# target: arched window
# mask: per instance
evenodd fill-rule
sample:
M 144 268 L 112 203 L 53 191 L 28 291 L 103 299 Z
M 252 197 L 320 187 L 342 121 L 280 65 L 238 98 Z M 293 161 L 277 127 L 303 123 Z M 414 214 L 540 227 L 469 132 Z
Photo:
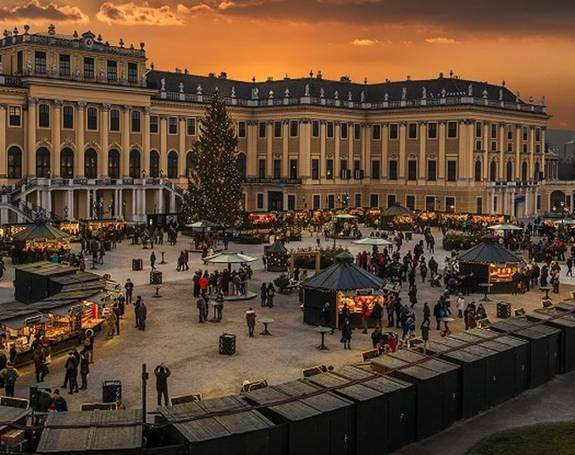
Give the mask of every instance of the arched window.
M 97 179 L 97 153 L 95 149 L 90 148 L 86 150 L 84 162 L 85 164 L 84 174 L 86 178 L 91 179 Z
M 36 177 L 49 177 L 50 171 L 50 152 L 46 147 L 42 147 L 37 150 L 36 155 Z
M 513 181 L 513 163 L 510 161 L 508 161 L 506 165 L 506 179 L 508 182 Z
M 246 157 L 245 153 L 239 153 L 238 156 L 237 160 L 238 168 L 240 175 L 242 179 L 245 179 L 247 175 L 246 158 Z
M 170 151 L 168 155 L 168 178 L 177 178 L 178 176 L 178 155 L 176 151 Z
M 522 177 L 522 181 L 527 181 L 528 179 L 528 166 L 527 162 L 524 161 L 522 164 L 522 171 L 521 175 Z
M 191 175 L 194 164 L 195 159 L 193 151 L 189 151 L 186 156 L 186 176 L 190 179 Z
M 111 178 L 119 178 L 120 174 L 120 155 L 119 151 L 115 149 L 111 149 L 108 153 L 108 176 Z
M 482 164 L 480 160 L 475 161 L 474 179 L 477 183 L 478 182 L 482 180 Z
M 535 181 L 539 181 L 540 179 L 540 165 L 538 161 L 535 164 L 534 175 L 534 179 Z
M 141 178 L 140 157 L 140 152 L 136 149 L 131 149 L 129 157 L 129 176 L 133 178 Z
M 497 178 L 497 166 L 495 161 L 491 161 L 490 166 L 490 181 L 494 182 Z
M 74 153 L 72 149 L 68 148 L 64 148 L 61 152 L 60 159 L 60 176 L 63 178 L 69 179 L 74 177 Z
M 154 150 L 150 151 L 150 177 L 154 178 L 158 178 L 159 177 L 160 163 L 160 157 L 158 152 Z
M 8 154 L 8 179 L 18 179 L 22 178 L 22 152 L 20 148 L 14 146 L 9 149 Z

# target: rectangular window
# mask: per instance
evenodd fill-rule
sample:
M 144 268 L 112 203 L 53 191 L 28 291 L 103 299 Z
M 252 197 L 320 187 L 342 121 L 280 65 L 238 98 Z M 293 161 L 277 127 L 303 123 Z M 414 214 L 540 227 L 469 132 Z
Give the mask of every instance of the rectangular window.
M 535 133 L 535 139 L 536 141 L 540 141 L 541 139 L 541 130 L 540 128 L 536 128 Z
M 43 103 L 38 105 L 38 127 L 41 128 L 49 128 L 50 126 L 50 106 L 47 104 Z
M 381 126 L 379 125 L 373 125 L 372 128 L 372 139 L 375 140 L 380 140 L 381 138 Z
M 457 138 L 458 132 L 458 123 L 454 121 L 451 121 L 447 123 L 447 137 L 450 138 Z
M 398 139 L 399 135 L 399 125 L 397 124 L 390 124 L 389 127 L 389 138 L 390 140 L 394 140 Z
M 370 194 L 370 207 L 373 208 L 378 208 L 379 206 L 379 195 L 377 194 Z
M 434 211 L 435 209 L 435 196 L 426 196 L 425 199 L 425 210 L 428 211 Z
M 312 159 L 312 179 L 315 180 L 319 180 L 320 172 L 319 163 L 319 159 Z
M 417 180 L 417 161 L 415 160 L 408 160 L 408 180 L 412 181 Z
M 349 172 L 348 174 L 348 168 L 347 159 L 341 159 L 340 162 L 340 178 L 343 179 L 348 179 L 351 177 L 351 173 Z
M 354 140 L 360 140 L 361 138 L 361 125 L 356 123 L 355 125 L 354 123 Z
M 176 117 L 170 117 L 168 120 L 168 132 L 170 135 L 174 135 L 178 134 L 178 118 Z
M 387 197 L 387 207 L 391 207 L 396 205 L 396 196 L 393 194 L 388 194 Z
M 334 209 L 335 207 L 335 197 L 333 194 L 329 194 L 327 198 L 327 204 L 329 209 Z
M 492 152 L 496 152 L 497 150 L 497 141 L 492 141 L 491 144 L 491 150 Z
M 288 210 L 293 211 L 296 209 L 296 199 L 295 195 L 288 195 Z
M 407 195 L 406 198 L 406 207 L 411 210 L 415 210 L 416 209 L 415 204 L 416 200 L 414 195 Z
M 497 137 L 497 124 L 492 123 L 491 126 L 491 137 L 492 139 L 496 139 Z
M 508 126 L 507 129 L 507 139 L 509 140 L 513 140 L 513 130 L 511 126 Z
M 128 63 L 128 79 L 129 83 L 137 83 L 138 81 L 138 65 L 135 63 Z
M 523 127 L 522 130 L 523 137 L 523 141 L 527 141 L 528 139 L 528 129 L 527 127 Z
M 258 125 L 258 137 L 261 138 L 265 138 L 266 136 L 266 132 L 267 126 L 265 122 L 259 122 Z
M 273 178 L 276 179 L 280 179 L 281 177 L 281 159 L 274 159 L 273 162 Z
M 379 180 L 380 178 L 380 161 L 378 160 L 373 160 L 372 162 L 371 177 L 372 179 Z
M 408 138 L 411 139 L 417 139 L 417 135 L 418 125 L 415 123 L 410 123 L 408 126 Z
M 454 213 L 455 211 L 455 197 L 449 196 L 448 195 L 445 199 L 446 211 L 449 213 Z
M 436 160 L 428 160 L 427 165 L 427 180 L 430 181 L 436 181 L 437 177 L 437 164 Z
M 187 131 L 187 135 L 190 136 L 195 136 L 196 134 L 196 119 L 194 118 L 187 118 L 186 121 Z
M 475 150 L 477 151 L 481 151 L 482 149 L 482 142 L 481 140 L 477 140 L 476 142 L 475 140 Z
M 275 121 L 274 124 L 274 137 L 277 138 L 281 138 L 282 136 L 282 122 L 278 121 Z
M 17 74 L 22 74 L 23 72 L 23 51 L 18 51 L 17 54 Z
M 159 132 L 159 117 L 157 116 L 150 116 L 150 133 L 153 134 L 158 134 Z
M 87 110 L 87 129 L 92 131 L 96 131 L 98 128 L 98 109 L 94 107 L 89 107 Z
M 289 178 L 293 180 L 298 179 L 298 160 L 296 159 L 291 159 L 289 162 Z
M 46 74 L 47 69 L 46 66 L 46 52 L 36 51 L 35 54 L 35 72 L 38 74 Z
M 453 182 L 457 180 L 457 161 L 453 160 L 448 160 L 447 163 L 447 181 L 449 181 Z
M 483 212 L 482 206 L 483 206 L 482 202 L 482 198 L 480 197 L 479 196 L 476 200 L 476 213 L 478 214 L 482 214 Z
M 120 111 L 116 109 L 112 109 L 110 112 L 110 131 L 115 132 L 119 132 L 120 130 Z M 151 120 L 150 127 L 151 129 L 152 123 L 152 117 Z M 155 117 L 156 121 L 156 127 L 157 125 L 157 117 Z
M 69 105 L 64 105 L 62 109 L 62 125 L 63 129 L 73 129 L 74 127 L 74 107 Z
M 116 82 L 118 79 L 118 65 L 117 61 L 112 60 L 108 60 L 107 63 L 107 80 L 110 82 Z
M 333 138 L 334 136 L 334 126 L 333 122 L 327 122 L 327 126 L 326 127 L 327 131 L 326 136 L 327 134 L 327 138 Z
M 329 179 L 333 179 L 334 177 L 334 163 L 333 159 L 327 159 L 326 162 L 326 178 Z
M 69 77 L 71 74 L 71 72 L 70 55 L 66 54 L 60 54 L 59 57 L 59 71 L 60 77 Z
M 475 133 L 477 138 L 481 138 L 482 137 L 483 127 L 482 123 L 480 122 L 476 122 L 475 127 Z
M 141 115 L 140 111 L 135 110 L 131 112 L 131 129 L 132 133 L 139 133 L 141 130 Z
M 94 59 L 89 57 L 85 57 L 84 60 L 84 78 L 87 79 L 94 79 L 95 76 Z
M 513 152 L 513 145 L 510 141 L 507 145 L 507 152 Z
M 264 159 L 259 159 L 258 162 L 258 178 L 263 179 L 266 177 L 266 160 Z
M 523 146 L 523 153 L 528 153 L 528 144 L 524 143 Z
M 437 123 L 433 122 L 427 124 L 427 133 L 428 139 L 437 139 Z
M 263 209 L 264 207 L 264 194 L 262 193 L 257 193 L 256 197 L 257 201 L 257 209 Z
M 313 194 L 312 203 L 313 209 L 315 209 L 316 210 L 321 208 L 321 200 L 320 195 L 315 194 L 314 196 Z
M 318 121 L 313 121 L 312 124 L 312 137 L 317 138 L 319 137 L 320 133 L 320 122 Z
M 299 133 L 299 122 L 297 121 L 292 120 L 291 122 L 290 120 L 290 137 L 297 137 Z
M 389 160 L 389 167 L 388 172 L 389 180 L 397 180 L 397 170 L 398 166 L 397 160 Z
M 22 112 L 21 107 L 15 106 L 10 106 L 9 109 L 9 125 L 13 127 L 20 127 L 21 125 Z
M 355 204 L 354 204 L 356 208 L 360 208 L 362 205 L 362 197 L 361 193 L 356 193 L 354 197 L 355 201 L 354 200 Z
M 340 130 L 340 136 L 342 140 L 347 140 L 348 138 L 348 124 L 346 123 L 341 123 Z
M 246 136 L 246 122 L 242 121 L 241 120 L 238 124 L 238 137 L 241 138 L 245 138 Z

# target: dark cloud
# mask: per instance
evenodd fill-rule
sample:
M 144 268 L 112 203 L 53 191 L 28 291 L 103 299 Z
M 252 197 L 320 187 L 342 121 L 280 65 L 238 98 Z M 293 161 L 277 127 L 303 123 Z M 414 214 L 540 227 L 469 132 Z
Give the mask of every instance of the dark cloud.
M 497 31 L 504 35 L 509 33 L 544 34 L 552 33 L 563 34 L 575 33 L 572 25 L 575 18 L 575 1 L 571 0 L 375 0 L 201 0 L 191 1 L 181 0 L 187 6 L 207 5 L 218 14 L 230 16 L 244 16 L 263 19 L 279 19 L 311 22 L 334 21 L 355 24 L 390 26 L 399 25 L 409 25 L 431 27 L 441 30 L 476 33 Z
M 4 22 L 9 21 L 25 20 L 34 21 L 70 22 L 79 22 L 84 23 L 88 21 L 88 17 L 84 14 L 80 8 L 72 6 L 63 5 L 59 5 L 55 3 L 42 3 L 38 0 L 28 0 L 11 7 L 5 6 L 0 6 L 0 21 Z

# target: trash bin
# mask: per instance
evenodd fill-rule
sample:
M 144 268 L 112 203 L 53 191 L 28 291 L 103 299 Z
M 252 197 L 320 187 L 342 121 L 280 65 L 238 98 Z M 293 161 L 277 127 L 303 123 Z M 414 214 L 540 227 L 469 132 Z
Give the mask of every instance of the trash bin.
M 160 271 L 151 271 L 150 274 L 150 284 L 153 285 L 158 285 L 162 284 L 162 272 Z
M 232 334 L 227 334 L 225 333 L 220 336 L 219 341 L 219 353 L 225 355 L 231 355 L 235 354 L 236 350 L 236 336 Z
M 143 260 L 141 259 L 132 259 L 132 271 L 139 271 L 143 270 Z
M 121 401 L 122 397 L 122 388 L 121 381 L 117 380 L 109 380 L 103 382 L 102 389 L 102 403 L 111 403 Z

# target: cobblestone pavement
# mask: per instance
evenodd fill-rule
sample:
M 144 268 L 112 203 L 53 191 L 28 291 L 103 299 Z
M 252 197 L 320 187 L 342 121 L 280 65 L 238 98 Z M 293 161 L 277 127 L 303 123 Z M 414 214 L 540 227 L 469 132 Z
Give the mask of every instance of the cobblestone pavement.
M 371 339 L 358 330 L 354 331 L 351 351 L 343 350 L 338 334 L 326 336 L 329 351 L 318 351 L 316 347 L 320 341 L 320 335 L 302 322 L 302 315 L 297 294 L 286 296 L 276 294 L 274 309 L 261 308 L 258 301 L 227 303 L 224 309 L 223 322 L 198 324 L 195 302 L 191 294 L 191 273 L 198 268 L 212 270 L 201 263 L 200 254 L 191 254 L 190 272 L 175 272 L 176 259 L 180 249 L 190 246 L 190 240 L 181 236 L 176 247 L 162 245 L 155 249 L 157 256 L 164 250 L 167 264 L 158 266 L 163 273 L 164 284 L 160 291 L 162 298 L 152 298 L 155 289 L 148 282 L 150 250 L 124 243 L 105 256 L 105 265 L 97 267 L 96 273 L 111 273 L 112 277 L 122 283 L 130 276 L 136 285 L 135 294 L 143 296 L 148 308 L 147 328 L 145 332 L 135 329 L 133 310 L 129 307 L 121 325 L 121 335 L 110 340 L 101 334 L 96 341 L 95 362 L 91 367 L 88 390 L 72 395 L 65 395 L 71 409 L 78 409 L 82 402 L 96 402 L 101 400 L 101 385 L 104 380 L 118 379 L 122 381 L 124 402 L 129 407 L 141 406 L 141 369 L 144 362 L 150 371 L 161 362 L 165 362 L 173 372 L 168 382 L 170 395 L 200 392 L 205 398 L 239 392 L 243 381 L 266 378 L 272 384 L 301 377 L 301 369 L 319 364 L 338 366 L 361 361 L 360 352 L 371 348 Z M 230 245 L 230 250 L 259 257 L 253 264 L 254 276 L 249 288 L 257 292 L 262 282 L 268 282 L 278 275 L 264 271 L 262 261 L 263 245 Z M 243 314 L 251 305 L 259 315 L 273 318 L 275 322 L 269 326 L 272 336 L 248 338 Z M 486 306 L 490 319 L 495 319 L 495 302 L 499 297 L 512 303 L 513 307 L 533 308 L 540 305 L 541 292 L 534 291 L 520 296 L 494 296 L 494 302 Z M 231 357 L 218 355 L 218 338 L 224 332 L 236 334 L 237 338 L 237 354 Z M 46 387 L 58 387 L 62 385 L 64 356 L 54 358 L 50 367 L 51 372 L 42 385 Z M 426 299 L 432 306 L 441 291 L 420 283 L 416 313 L 420 322 L 423 303 Z M 13 268 L 9 264 L 6 276 L 0 283 L 0 302 L 13 300 Z M 26 396 L 29 385 L 35 385 L 33 367 L 24 367 L 16 388 L 16 395 Z M 436 232 L 436 259 L 441 265 L 447 253 L 441 249 L 441 235 Z M 155 403 L 155 384 L 152 376 L 148 388 L 148 409 L 152 409 Z M 303 241 L 287 244 L 288 249 L 315 245 L 315 240 L 307 235 Z M 144 258 L 145 271 L 131 272 L 131 258 Z M 355 254 L 363 249 L 347 241 L 337 241 Z M 562 285 L 558 300 L 566 298 L 573 286 Z M 417 235 L 401 249 L 403 253 L 422 237 Z M 457 319 L 451 326 L 453 331 L 463 330 L 463 322 Z M 407 286 L 403 286 L 402 299 L 407 302 Z M 432 338 L 439 336 L 438 331 L 432 330 Z M 259 323 L 256 334 L 263 329 Z M 470 296 L 478 300 L 480 295 Z

